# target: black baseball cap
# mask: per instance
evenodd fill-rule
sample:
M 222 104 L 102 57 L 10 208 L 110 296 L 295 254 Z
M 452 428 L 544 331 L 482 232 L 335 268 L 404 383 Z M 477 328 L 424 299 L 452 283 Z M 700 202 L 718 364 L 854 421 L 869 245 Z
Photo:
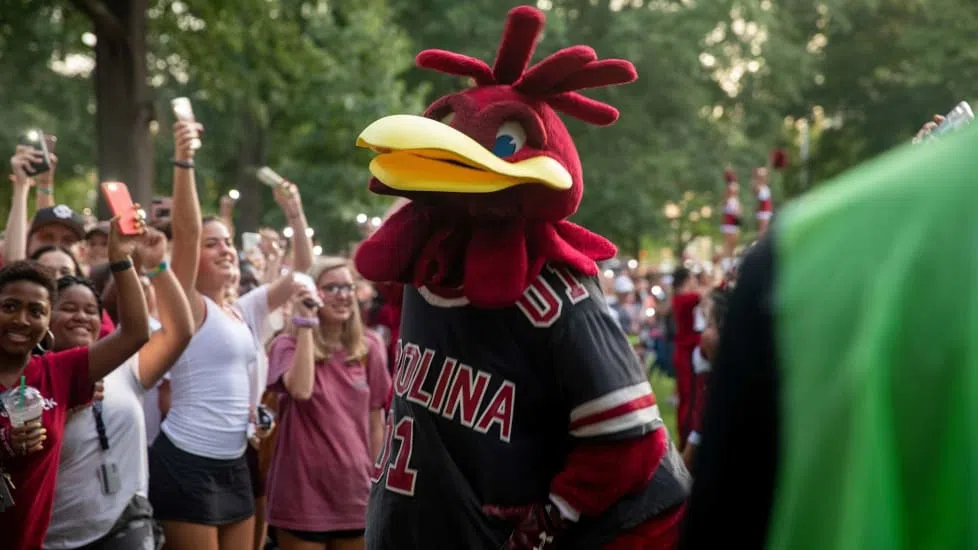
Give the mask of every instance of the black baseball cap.
M 79 240 L 83 240 L 86 234 L 85 227 L 85 218 L 80 214 L 74 211 L 66 205 L 56 205 L 56 206 L 39 209 L 34 216 L 28 235 L 32 234 L 41 228 L 48 225 L 55 224 L 60 224 L 68 228 L 77 235 Z

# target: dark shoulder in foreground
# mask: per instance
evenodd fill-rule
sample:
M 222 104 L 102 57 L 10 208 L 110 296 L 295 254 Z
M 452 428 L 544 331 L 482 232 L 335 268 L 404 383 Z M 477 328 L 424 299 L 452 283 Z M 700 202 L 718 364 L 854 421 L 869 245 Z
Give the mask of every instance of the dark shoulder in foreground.
M 697 458 L 695 482 L 688 506 L 686 523 L 680 548 L 684 550 L 713 549 L 728 543 L 730 533 L 736 533 L 737 541 L 745 548 L 764 548 L 778 467 L 778 389 L 772 305 L 772 291 L 774 286 L 775 258 L 772 241 L 776 236 L 772 231 L 745 256 L 721 333 L 717 360 L 714 365 L 710 394 L 707 406 L 702 446 Z

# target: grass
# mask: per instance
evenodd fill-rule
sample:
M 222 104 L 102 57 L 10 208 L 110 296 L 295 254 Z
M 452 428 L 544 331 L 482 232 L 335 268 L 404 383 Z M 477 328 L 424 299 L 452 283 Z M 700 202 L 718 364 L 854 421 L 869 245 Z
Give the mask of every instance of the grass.
M 676 422 L 676 412 L 671 399 L 675 389 L 675 381 L 657 368 L 653 368 L 650 372 L 649 379 L 656 397 L 656 401 L 659 408 L 660 414 L 665 424 L 673 437 L 674 441 L 678 441 L 678 430 Z

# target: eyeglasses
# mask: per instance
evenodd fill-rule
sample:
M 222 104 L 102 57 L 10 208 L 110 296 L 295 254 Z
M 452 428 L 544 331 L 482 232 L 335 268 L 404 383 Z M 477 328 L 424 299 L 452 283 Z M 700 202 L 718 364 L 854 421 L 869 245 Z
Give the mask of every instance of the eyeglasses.
M 343 293 L 353 293 L 355 286 L 352 284 L 342 284 L 334 283 L 322 286 L 319 290 L 328 295 L 335 295 Z

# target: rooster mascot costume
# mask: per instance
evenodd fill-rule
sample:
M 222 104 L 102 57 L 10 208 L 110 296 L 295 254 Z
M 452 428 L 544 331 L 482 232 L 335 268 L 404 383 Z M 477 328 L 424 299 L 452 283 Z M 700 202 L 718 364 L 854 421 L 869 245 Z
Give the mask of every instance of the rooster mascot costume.
M 595 549 L 673 549 L 691 482 L 660 418 L 645 371 L 611 315 L 596 280 L 597 262 L 615 255 L 611 242 L 565 220 L 577 210 L 583 191 L 582 169 L 575 146 L 556 111 L 596 125 L 610 125 L 618 116 L 616 109 L 578 94 L 576 90 L 632 82 L 637 76 L 631 62 L 599 59 L 589 46 L 566 48 L 527 68 L 544 23 L 543 13 L 527 6 L 511 10 L 493 68 L 475 58 L 432 49 L 418 55 L 418 66 L 471 79 L 474 87 L 437 99 L 422 116 L 393 115 L 374 122 L 358 137 L 358 145 L 380 153 L 371 161 L 371 191 L 410 199 L 358 248 L 355 259 L 359 272 L 371 281 L 404 284 L 402 323 L 395 353 L 394 393 L 384 448 L 375 465 L 367 522 L 368 550 Z

